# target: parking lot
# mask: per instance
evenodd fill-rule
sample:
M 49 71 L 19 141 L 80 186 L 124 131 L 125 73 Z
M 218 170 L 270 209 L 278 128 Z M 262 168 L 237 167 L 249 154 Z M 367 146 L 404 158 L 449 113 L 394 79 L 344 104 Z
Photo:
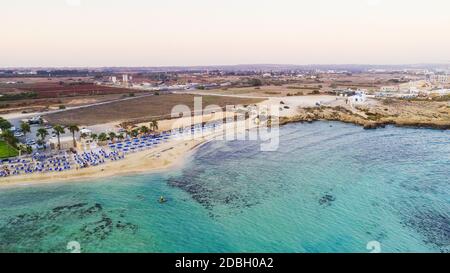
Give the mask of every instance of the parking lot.
M 52 138 L 56 138 L 56 134 L 53 133 L 53 129 L 51 125 L 30 124 L 30 133 L 25 134 L 21 131 L 20 127 L 23 120 L 18 118 L 9 120 L 13 126 L 14 135 L 18 138 L 21 143 L 31 146 L 34 151 L 43 150 L 48 147 L 48 141 Z M 39 137 L 36 136 L 37 132 L 39 128 L 44 128 L 48 131 L 49 135 L 45 139 L 46 146 L 38 145 L 38 141 Z M 66 128 L 66 133 L 60 136 L 62 137 L 67 136 L 71 136 L 71 134 Z

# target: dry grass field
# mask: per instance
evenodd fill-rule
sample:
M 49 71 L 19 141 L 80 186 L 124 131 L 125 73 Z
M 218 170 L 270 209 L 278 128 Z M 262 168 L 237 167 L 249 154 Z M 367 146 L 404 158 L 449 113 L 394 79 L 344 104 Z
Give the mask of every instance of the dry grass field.
M 67 125 L 71 124 L 90 125 L 106 123 L 116 121 L 126 121 L 149 120 L 154 118 L 159 119 L 169 116 L 173 107 L 180 104 L 188 106 L 193 110 L 194 100 L 195 95 L 182 94 L 166 94 L 168 95 L 152 96 L 139 98 L 123 101 L 114 102 L 102 105 L 98 105 L 85 108 L 75 109 L 53 114 L 45 115 L 44 118 L 53 124 L 60 124 Z M 202 100 L 203 108 L 209 105 L 218 105 L 222 107 L 228 105 L 245 105 L 257 103 L 262 99 L 251 99 L 230 97 L 212 96 L 202 96 Z
M 296 84 L 288 84 L 290 85 L 276 86 L 271 85 L 269 86 L 252 87 L 234 88 L 214 89 L 210 90 L 200 91 L 195 91 L 198 93 L 207 95 L 209 93 L 224 95 L 240 95 L 245 96 L 268 97 L 281 97 L 291 95 L 311 95 L 315 90 L 320 91 L 321 87 L 317 84 L 304 84 L 300 85 Z

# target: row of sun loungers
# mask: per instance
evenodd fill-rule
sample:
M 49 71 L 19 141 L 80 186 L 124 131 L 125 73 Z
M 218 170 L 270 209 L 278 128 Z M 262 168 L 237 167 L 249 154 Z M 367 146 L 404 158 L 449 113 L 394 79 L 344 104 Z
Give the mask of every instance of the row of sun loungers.
M 61 172 L 74 169 L 86 168 L 90 166 L 97 166 L 105 163 L 109 161 L 115 161 L 124 159 L 126 154 L 149 149 L 156 147 L 160 143 L 165 142 L 172 138 L 179 138 L 186 137 L 193 134 L 214 130 L 218 125 L 214 124 L 210 124 L 203 127 L 199 125 L 179 131 L 180 130 L 167 131 L 157 135 L 149 135 L 130 139 L 120 142 L 110 142 L 107 149 L 100 148 L 90 151 L 79 153 L 69 153 L 65 152 L 58 155 L 36 154 L 28 158 L 16 158 L 3 161 L 0 165 L 0 177 L 36 173 Z

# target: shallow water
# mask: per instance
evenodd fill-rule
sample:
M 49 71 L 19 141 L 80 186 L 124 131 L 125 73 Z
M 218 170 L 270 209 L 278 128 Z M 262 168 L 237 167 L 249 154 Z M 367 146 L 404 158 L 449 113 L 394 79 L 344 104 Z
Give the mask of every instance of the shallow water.
M 202 146 L 182 169 L 158 174 L 146 174 L 106 179 L 91 182 L 65 183 L 8 189 L 0 189 L 0 252 L 67 252 L 67 242 L 78 241 L 83 252 L 370 252 L 365 247 L 369 241 L 380 241 L 382 252 L 450 252 L 450 131 L 445 131 L 388 127 L 384 129 L 366 131 L 357 126 L 333 122 L 318 122 L 311 124 L 292 124 L 281 127 L 280 149 L 275 152 L 260 152 L 260 143 L 247 141 L 212 142 Z M 163 194 L 169 201 L 160 205 L 157 199 Z

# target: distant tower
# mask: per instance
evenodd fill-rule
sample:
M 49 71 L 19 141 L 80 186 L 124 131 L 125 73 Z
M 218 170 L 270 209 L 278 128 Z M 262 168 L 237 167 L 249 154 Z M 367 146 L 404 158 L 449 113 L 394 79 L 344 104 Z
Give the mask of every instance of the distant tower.
M 123 74 L 122 78 L 122 82 L 125 84 L 128 83 L 128 75 L 127 74 Z
M 112 83 L 115 84 L 116 84 L 117 80 L 116 76 L 112 76 L 111 79 Z

